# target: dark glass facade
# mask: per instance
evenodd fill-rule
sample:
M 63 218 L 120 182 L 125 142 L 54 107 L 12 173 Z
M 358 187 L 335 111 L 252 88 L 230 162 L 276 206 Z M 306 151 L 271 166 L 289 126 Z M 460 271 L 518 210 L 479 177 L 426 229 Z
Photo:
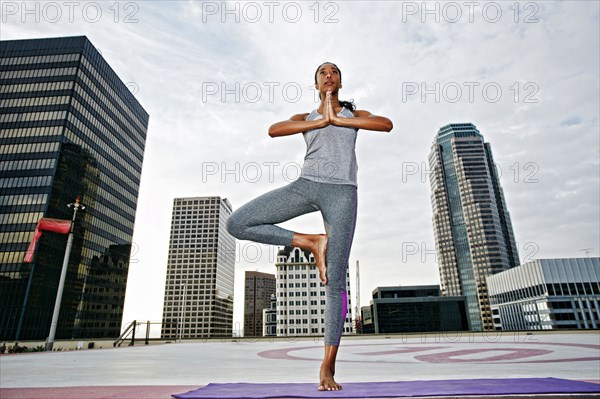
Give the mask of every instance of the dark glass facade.
M 74 237 L 55 339 L 118 337 L 120 332 L 136 208 L 149 116 L 87 38 L 81 37 L 0 41 L 0 340 L 44 340 L 48 335 L 66 244 L 67 236 L 49 232 L 42 234 L 32 263 L 22 263 L 38 219 L 43 218 L 71 219 L 74 211 L 66 206 L 79 196 L 86 210 L 78 212 L 74 228 Z
M 434 232 L 443 295 L 461 295 L 466 299 L 469 328 L 474 331 L 494 329 L 485 277 L 519 265 L 519 259 L 511 222 L 489 143 L 485 143 L 483 137 L 472 123 L 446 125 L 439 130 L 429 156 L 431 192 Z
M 409 332 L 460 331 L 468 330 L 468 324 L 464 297 L 458 297 L 440 296 L 439 286 L 410 286 L 408 287 L 379 287 L 374 290 L 370 307 L 363 307 L 362 314 L 364 322 L 363 333 L 370 333 L 383 334 Z

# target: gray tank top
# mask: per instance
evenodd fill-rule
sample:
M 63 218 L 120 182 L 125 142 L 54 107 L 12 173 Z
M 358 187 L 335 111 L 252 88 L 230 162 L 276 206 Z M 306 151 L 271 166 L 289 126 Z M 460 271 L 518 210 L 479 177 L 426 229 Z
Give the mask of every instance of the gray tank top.
M 310 130 L 303 133 L 307 148 L 300 177 L 319 182 L 335 184 L 348 184 L 357 186 L 357 175 L 358 167 L 355 150 L 355 146 L 358 129 L 329 125 L 323 128 Z M 314 109 L 305 120 L 309 121 L 321 119 L 322 115 Z M 344 107 L 338 115 L 349 118 L 354 117 L 351 111 Z

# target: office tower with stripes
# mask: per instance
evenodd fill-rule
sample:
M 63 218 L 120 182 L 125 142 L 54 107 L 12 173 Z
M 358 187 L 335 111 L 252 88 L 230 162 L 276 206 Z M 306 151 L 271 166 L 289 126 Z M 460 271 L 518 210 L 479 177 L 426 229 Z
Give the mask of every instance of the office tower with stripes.
M 442 294 L 465 297 L 470 331 L 477 331 L 494 329 L 486 280 L 487 276 L 504 271 L 519 265 L 519 258 L 511 221 L 490 146 L 472 123 L 444 125 L 437 133 L 429 156 L 431 195 L 433 214 L 433 223 Z
M 227 199 L 216 196 L 204 197 L 176 198 L 173 203 L 172 220 L 169 244 L 161 335 L 165 339 L 178 339 L 222 337 L 231 337 L 233 320 L 234 275 L 236 243 L 234 238 L 226 231 L 225 223 L 232 210 L 231 205 Z
M 48 337 L 67 241 L 67 234 L 44 233 L 40 239 L 32 263 L 22 262 L 40 218 L 71 219 L 74 212 L 66 206 L 79 198 L 85 210 L 78 212 L 73 230 L 74 236 L 65 282 L 55 339 L 118 337 L 121 327 L 130 256 L 135 250 L 132 240 L 149 116 L 108 63 L 85 36 L 59 38 L 0 41 L 0 340 L 43 340 Z

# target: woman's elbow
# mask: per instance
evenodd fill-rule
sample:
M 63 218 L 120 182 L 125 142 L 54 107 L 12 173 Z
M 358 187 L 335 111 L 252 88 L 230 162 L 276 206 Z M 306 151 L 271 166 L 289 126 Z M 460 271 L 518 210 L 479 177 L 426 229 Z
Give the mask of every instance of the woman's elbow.
M 393 124 L 391 120 L 387 120 L 384 127 L 384 131 L 386 132 L 390 132 L 393 128 Z
M 268 130 L 268 135 L 273 138 L 279 136 L 279 132 L 276 126 L 271 126 Z

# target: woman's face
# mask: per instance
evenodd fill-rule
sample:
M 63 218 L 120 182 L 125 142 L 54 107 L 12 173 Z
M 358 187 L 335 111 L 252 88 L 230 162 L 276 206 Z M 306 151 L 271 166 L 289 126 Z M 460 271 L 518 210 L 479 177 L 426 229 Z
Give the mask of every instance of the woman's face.
M 324 93 L 328 91 L 332 91 L 332 94 L 336 94 L 342 86 L 340 73 L 336 66 L 327 62 L 319 67 L 316 73 L 316 83 L 315 87 L 320 91 L 318 92 Z

